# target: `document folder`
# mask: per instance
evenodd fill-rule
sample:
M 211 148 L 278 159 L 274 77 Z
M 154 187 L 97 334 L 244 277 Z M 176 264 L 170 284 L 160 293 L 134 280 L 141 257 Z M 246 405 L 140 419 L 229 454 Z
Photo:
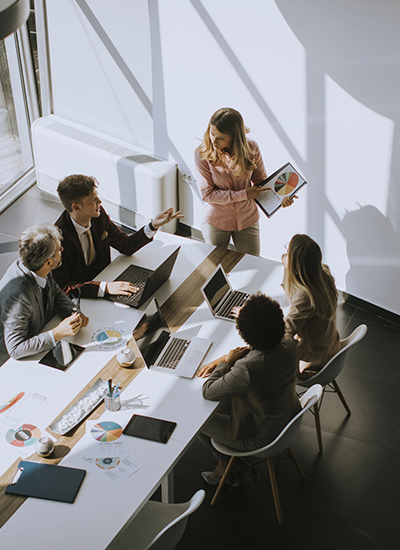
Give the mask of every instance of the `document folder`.
M 5 493 L 65 502 L 73 503 L 84 478 L 86 474 L 86 470 L 60 466 L 53 464 L 48 464 L 26 461 L 21 460 L 15 475 L 11 484 L 6 487 Z

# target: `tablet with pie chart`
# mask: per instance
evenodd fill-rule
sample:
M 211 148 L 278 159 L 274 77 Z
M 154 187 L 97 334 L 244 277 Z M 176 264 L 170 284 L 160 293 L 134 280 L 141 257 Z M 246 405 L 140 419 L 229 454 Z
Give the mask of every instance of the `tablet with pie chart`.
M 281 206 L 282 202 L 285 197 L 291 197 L 298 192 L 299 189 L 307 183 L 297 170 L 289 163 L 287 163 L 263 181 L 256 185 L 265 189 L 265 193 L 261 193 L 255 200 L 262 211 L 270 218 Z

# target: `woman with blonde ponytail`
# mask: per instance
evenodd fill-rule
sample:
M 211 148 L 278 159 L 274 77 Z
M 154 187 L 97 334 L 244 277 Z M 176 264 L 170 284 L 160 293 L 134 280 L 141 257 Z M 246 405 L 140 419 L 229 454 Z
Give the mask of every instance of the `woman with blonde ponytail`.
M 285 319 L 286 331 L 298 339 L 297 356 L 300 362 L 299 367 L 299 378 L 305 378 L 320 370 L 340 348 L 340 340 L 336 325 L 336 317 L 338 294 L 333 277 L 328 266 L 322 263 L 322 254 L 319 245 L 307 235 L 295 234 L 289 244 L 287 254 L 283 255 L 282 262 L 285 266 L 283 286 L 290 305 L 289 311 Z

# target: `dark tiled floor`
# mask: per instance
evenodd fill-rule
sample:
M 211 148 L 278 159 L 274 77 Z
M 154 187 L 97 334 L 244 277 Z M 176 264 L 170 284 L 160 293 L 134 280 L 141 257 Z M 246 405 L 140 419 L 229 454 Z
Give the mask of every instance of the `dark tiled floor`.
M 313 418 L 310 413 L 305 416 L 299 436 L 293 447 L 307 477 L 302 481 L 288 459 L 279 462 L 278 483 L 285 524 L 278 526 L 270 486 L 261 479 L 232 490 L 226 489 L 215 506 L 209 505 L 215 490 L 202 480 L 200 472 L 214 468 L 214 459 L 203 445 L 195 441 L 175 469 L 175 484 L 176 502 L 187 500 L 200 488 L 205 488 L 206 498 L 199 510 L 191 517 L 177 550 L 236 550 L 274 548 L 287 549 L 398 550 L 400 543 L 400 363 L 398 355 L 400 326 L 350 303 L 339 305 L 338 325 L 342 339 L 361 323 L 368 324 L 368 335 L 349 353 L 347 364 L 338 381 L 353 413 L 349 418 L 335 394 L 326 394 L 321 412 L 324 452 L 319 456 Z M 44 221 L 55 221 L 62 209 L 59 202 L 33 187 L 0 216 L 0 277 L 17 255 L 18 236 L 25 227 Z
M 18 239 L 21 232 L 26 228 L 39 223 L 50 222 L 54 222 L 59 216 L 63 209 L 60 201 L 56 198 L 42 192 L 35 186 L 33 186 L 8 208 L 0 214 L 0 277 L 2 277 L 9 266 L 14 260 L 18 258 Z

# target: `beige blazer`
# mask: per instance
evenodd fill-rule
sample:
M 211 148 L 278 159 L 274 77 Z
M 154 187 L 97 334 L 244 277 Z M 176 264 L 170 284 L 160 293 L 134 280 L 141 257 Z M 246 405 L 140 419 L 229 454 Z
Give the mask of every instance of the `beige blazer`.
M 286 335 L 280 344 L 271 349 L 264 352 L 254 350 L 234 364 L 232 368 L 225 362 L 220 363 L 212 373 L 203 386 L 203 397 L 210 400 L 224 400 L 224 413 L 228 408 L 229 416 L 228 436 L 234 440 L 253 439 L 260 439 L 265 440 L 266 444 L 274 439 L 286 425 L 301 409 L 300 403 L 296 393 L 295 380 L 297 363 L 296 358 L 296 343 L 290 335 Z
M 336 326 L 336 313 L 331 319 L 323 319 L 315 315 L 314 309 L 311 304 L 308 295 L 300 289 L 294 296 L 291 301 L 289 311 L 285 319 L 286 331 L 293 336 L 298 337 L 297 356 L 299 361 L 304 361 L 308 363 L 307 367 L 313 367 L 317 370 L 325 365 L 331 357 L 337 353 L 340 349 L 340 338 Z

